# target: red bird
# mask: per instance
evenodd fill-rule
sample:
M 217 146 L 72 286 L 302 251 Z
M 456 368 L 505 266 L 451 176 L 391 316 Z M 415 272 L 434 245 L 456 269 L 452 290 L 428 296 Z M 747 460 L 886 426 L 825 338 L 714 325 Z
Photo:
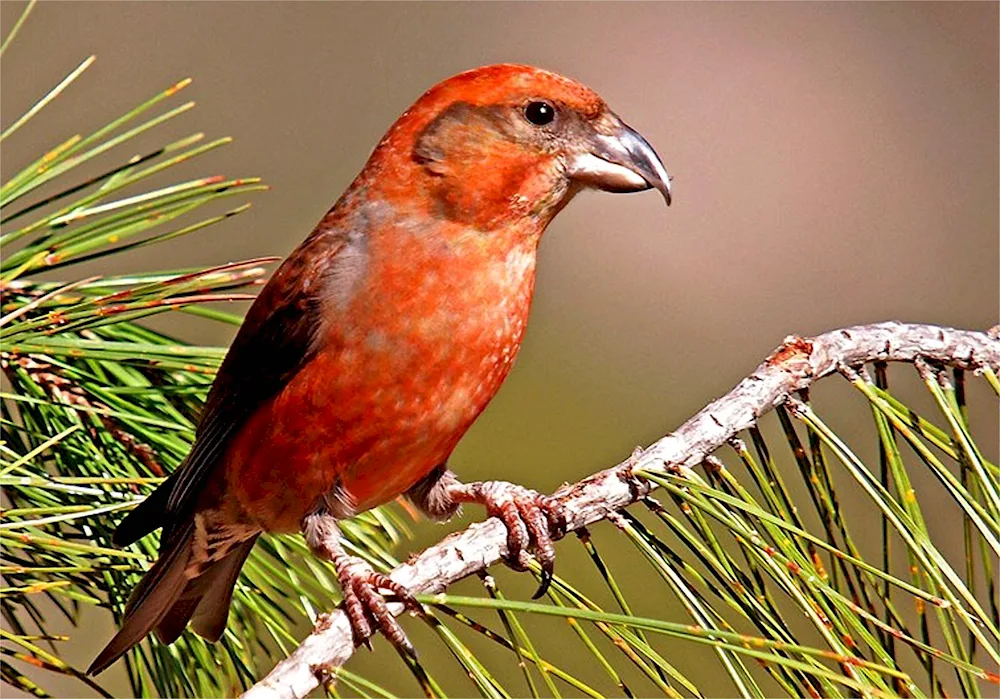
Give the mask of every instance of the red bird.
M 479 503 L 508 526 L 508 561 L 523 568 L 532 549 L 550 578 L 554 556 L 552 538 L 562 535 L 563 514 L 555 501 L 519 486 L 497 481 L 463 484 L 445 467 L 449 455 L 508 375 L 523 338 L 533 291 L 537 245 L 546 226 L 579 190 L 589 187 L 622 193 L 656 188 L 670 204 L 670 180 L 658 156 L 644 138 L 621 121 L 591 89 L 564 77 L 525 65 L 495 65 L 464 72 L 433 87 L 395 122 L 352 184 L 301 245 L 281 265 L 252 306 L 211 388 L 190 455 L 176 472 L 121 522 L 114 543 L 125 546 L 162 526 L 161 555 L 130 596 L 122 628 L 95 660 L 88 672 L 101 672 L 153 630 L 164 644 L 175 640 L 191 620 L 195 632 L 214 642 L 225 630 L 233 588 L 242 566 L 260 533 L 302 531 L 313 553 L 334 563 L 357 641 L 366 642 L 375 624 L 399 647 L 413 651 L 378 590 L 390 591 L 419 609 L 411 594 L 343 549 L 337 522 L 404 494 L 432 519 L 449 518 L 462 503 Z

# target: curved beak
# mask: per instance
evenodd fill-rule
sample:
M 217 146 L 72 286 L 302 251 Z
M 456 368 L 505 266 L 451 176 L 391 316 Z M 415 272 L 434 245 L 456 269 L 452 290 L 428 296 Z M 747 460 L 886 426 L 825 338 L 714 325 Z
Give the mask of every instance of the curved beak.
M 568 176 L 582 184 L 606 191 L 620 193 L 644 191 L 653 188 L 660 192 L 669 207 L 671 200 L 671 179 L 654 149 L 644 137 L 615 116 L 611 115 L 600 124 L 600 131 L 595 130 L 587 139 L 586 149 L 569 157 L 567 168 Z

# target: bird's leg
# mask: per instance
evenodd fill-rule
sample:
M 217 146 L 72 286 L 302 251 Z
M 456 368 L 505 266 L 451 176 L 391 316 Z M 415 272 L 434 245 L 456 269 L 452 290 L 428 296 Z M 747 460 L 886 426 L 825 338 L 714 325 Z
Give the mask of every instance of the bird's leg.
M 477 503 L 485 506 L 488 514 L 502 520 L 507 530 L 507 544 L 506 563 L 517 570 L 525 570 L 530 559 L 528 550 L 532 549 L 540 564 L 543 572 L 541 585 L 534 598 L 539 598 L 546 592 L 553 574 L 555 553 L 553 539 L 562 538 L 566 529 L 566 512 L 562 504 L 556 499 L 512 483 L 501 481 L 491 481 L 464 483 L 442 465 L 436 469 L 407 492 L 408 498 L 427 515 L 435 519 L 446 519 L 455 513 L 463 503 Z
M 330 560 L 334 565 L 344 598 L 343 605 L 351 625 L 357 646 L 363 644 L 370 646 L 369 640 L 375 630 L 380 630 L 399 652 L 415 657 L 415 651 L 403 630 L 389 609 L 380 590 L 390 591 L 408 610 L 420 612 L 422 608 L 411 592 L 404 586 L 392 580 L 386 575 L 376 571 L 364 560 L 346 553 L 343 547 L 337 519 L 324 509 L 305 516 L 302 525 L 304 538 L 312 552 L 318 557 Z

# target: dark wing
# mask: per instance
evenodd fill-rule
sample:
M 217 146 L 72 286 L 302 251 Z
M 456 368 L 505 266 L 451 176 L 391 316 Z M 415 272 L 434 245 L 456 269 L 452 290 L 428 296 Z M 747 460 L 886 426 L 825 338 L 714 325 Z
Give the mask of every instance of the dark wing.
M 315 333 L 321 324 L 320 295 L 337 291 L 328 285 L 342 283 L 347 275 L 335 274 L 339 257 L 352 261 L 358 256 L 340 254 L 355 243 L 356 236 L 347 236 L 335 229 L 323 226 L 329 217 L 283 263 L 256 299 L 219 370 L 200 418 L 193 447 L 184 463 L 153 493 L 121 522 L 113 537 L 116 545 L 125 546 L 160 527 L 169 525 L 165 538 L 185 521 L 231 439 L 260 405 L 273 396 L 310 360 L 317 348 Z

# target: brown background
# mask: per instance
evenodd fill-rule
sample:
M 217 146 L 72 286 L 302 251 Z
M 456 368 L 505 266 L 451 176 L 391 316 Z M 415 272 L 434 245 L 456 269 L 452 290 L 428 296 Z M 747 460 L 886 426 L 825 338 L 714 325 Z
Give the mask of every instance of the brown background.
M 533 320 L 516 371 L 456 452 L 452 465 L 467 479 L 507 477 L 546 491 L 618 460 L 673 428 L 752 369 L 787 333 L 810 334 L 839 326 L 891 319 L 984 328 L 998 321 L 998 167 L 998 7 L 995 3 L 707 4 L 600 4 L 102 3 L 41 3 L 2 63 L 2 124 L 7 125 L 91 52 L 99 61 L 64 96 L 4 145 L 2 165 L 5 177 L 71 133 L 86 133 L 183 76 L 196 78 L 186 93 L 199 107 L 121 155 L 199 130 L 235 136 L 236 144 L 186 167 L 185 174 L 261 175 L 274 189 L 254 198 L 251 212 L 201 234 L 129 256 L 128 265 L 145 269 L 205 265 L 258 255 L 287 254 L 356 174 L 382 132 L 426 87 L 456 72 L 493 61 L 526 62 L 566 73 L 599 90 L 615 110 L 653 142 L 675 179 L 675 204 L 667 211 L 657 195 L 582 195 L 555 221 L 543 244 Z M 228 329 L 187 323 L 170 330 L 191 341 L 225 343 Z M 3 2 L 0 12 L 5 34 L 22 9 L 20 2 Z M 985 447 L 995 455 L 996 425 L 987 420 Z M 441 537 L 442 529 L 422 525 L 422 543 Z

